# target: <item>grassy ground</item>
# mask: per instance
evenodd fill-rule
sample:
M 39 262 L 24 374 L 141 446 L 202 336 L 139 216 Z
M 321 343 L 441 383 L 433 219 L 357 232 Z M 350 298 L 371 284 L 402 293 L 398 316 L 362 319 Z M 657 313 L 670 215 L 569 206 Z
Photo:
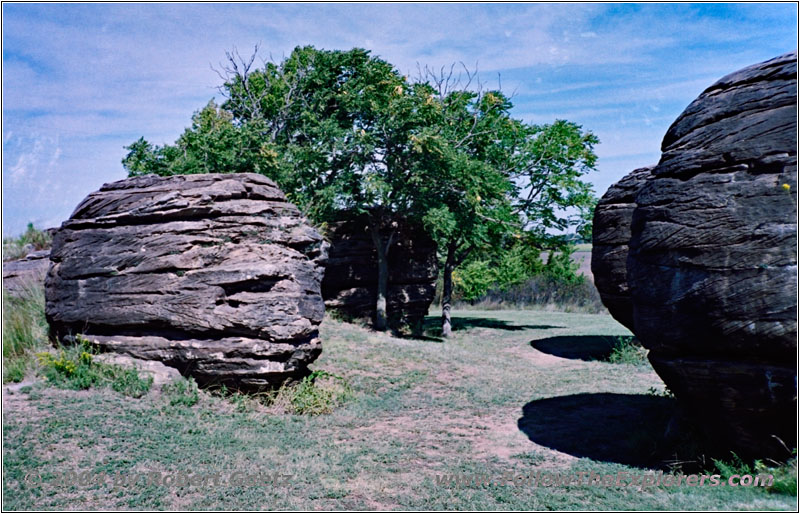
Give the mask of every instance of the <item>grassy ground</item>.
M 456 337 L 444 343 L 436 337 L 436 320 L 431 317 L 426 339 L 406 339 L 376 334 L 358 326 L 327 320 L 322 327 L 324 354 L 312 367 L 344 377 L 349 384 L 349 398 L 331 413 L 317 416 L 275 413 L 254 403 L 200 393 L 196 402 L 176 402 L 171 394 L 156 389 L 136 400 L 108 389 L 62 390 L 39 382 L 4 385 L 3 404 L 3 506 L 4 510 L 91 509 L 470 509 L 743 510 L 796 509 L 796 498 L 756 488 L 633 488 L 576 486 L 545 488 L 504 485 L 437 486 L 435 476 L 461 472 L 499 475 L 539 470 L 611 473 L 662 468 L 670 446 L 662 439 L 673 405 L 656 373 L 635 359 L 608 359 L 627 331 L 606 315 L 525 311 L 455 311 Z M 293 478 L 257 487 L 145 485 L 115 489 L 109 484 L 61 486 L 55 474 L 67 471 L 140 474 L 150 471 L 166 473 L 282 473 Z M 26 483 L 28 473 L 40 473 L 43 480 Z

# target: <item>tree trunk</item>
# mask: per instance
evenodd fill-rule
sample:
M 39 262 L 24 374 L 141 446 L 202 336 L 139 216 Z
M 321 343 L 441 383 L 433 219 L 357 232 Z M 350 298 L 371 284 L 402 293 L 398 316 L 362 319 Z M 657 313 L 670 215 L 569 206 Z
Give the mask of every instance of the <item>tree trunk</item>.
M 387 327 L 387 307 L 388 285 L 389 272 L 387 256 L 392 237 L 390 236 L 388 243 L 384 246 L 380 231 L 379 220 L 377 223 L 370 219 L 370 229 L 377 256 L 378 266 L 378 276 L 375 320 L 373 328 L 377 331 L 386 331 Z
M 388 264 L 385 252 L 378 250 L 378 281 L 376 307 L 375 330 L 384 332 L 387 328 L 387 306 L 388 284 Z
M 443 282 L 442 307 L 442 337 L 447 338 L 452 337 L 451 314 L 452 282 L 452 275 L 455 265 L 455 245 L 449 245 L 444 269 Z

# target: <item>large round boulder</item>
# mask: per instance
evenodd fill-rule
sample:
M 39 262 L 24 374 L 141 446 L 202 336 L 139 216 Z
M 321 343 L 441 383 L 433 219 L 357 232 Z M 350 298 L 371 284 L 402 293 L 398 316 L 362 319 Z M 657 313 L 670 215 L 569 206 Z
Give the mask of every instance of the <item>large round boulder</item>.
M 593 239 L 591 265 L 594 282 L 603 303 L 613 317 L 630 330 L 634 331 L 633 314 L 633 307 L 630 290 L 627 280 L 627 262 L 631 232 L 631 219 L 636 206 L 635 199 L 637 194 L 646 181 L 652 176 L 652 166 L 634 170 L 610 187 L 598 202 L 594 213 L 593 224 Z
M 46 313 L 53 337 L 73 341 L 79 334 L 105 349 L 141 359 L 159 360 L 206 385 L 224 384 L 240 388 L 257 388 L 275 385 L 306 374 L 308 365 L 322 352 L 317 330 L 325 312 L 320 290 L 327 245 L 271 180 L 256 174 L 208 174 L 165 177 L 143 176 L 110 183 L 88 196 L 56 233 L 50 257 L 52 263 L 46 279 Z
M 633 332 L 649 350 L 650 362 L 679 400 L 687 406 L 710 437 L 720 447 L 748 457 L 785 456 L 796 446 L 797 230 L 796 187 L 797 109 L 796 52 L 729 74 L 703 92 L 671 126 L 662 143 L 662 158 L 647 180 L 641 181 L 633 202 L 625 286 L 630 296 Z M 622 282 L 619 262 L 613 278 L 606 271 L 606 278 Z

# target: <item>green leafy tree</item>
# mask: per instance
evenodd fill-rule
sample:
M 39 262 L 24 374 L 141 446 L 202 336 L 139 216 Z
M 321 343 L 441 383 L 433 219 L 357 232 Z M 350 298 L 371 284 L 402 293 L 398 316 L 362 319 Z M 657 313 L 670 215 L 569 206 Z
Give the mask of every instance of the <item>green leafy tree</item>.
M 594 166 L 594 136 L 565 121 L 543 126 L 528 125 L 510 117 L 511 101 L 499 91 L 485 91 L 468 70 L 464 84 L 441 72 L 438 76 L 427 70 L 416 82 L 410 82 L 385 61 L 371 55 L 368 50 L 330 51 L 298 46 L 284 61 L 254 66 L 257 51 L 247 60 L 235 51 L 227 54 L 227 63 L 219 70 L 225 102 L 219 107 L 212 101 L 193 116 L 192 123 L 173 145 L 155 146 L 142 139 L 130 145 L 123 163 L 130 175 L 149 173 L 163 174 L 257 172 L 273 178 L 294 202 L 316 223 L 336 220 L 343 214 L 366 217 L 378 260 L 378 274 L 375 329 L 384 330 L 387 324 L 388 254 L 397 235 L 391 228 L 400 215 L 420 221 L 438 242 L 444 261 L 445 301 L 443 305 L 443 333 L 450 335 L 450 302 L 453 272 L 470 257 L 481 261 L 498 261 L 496 255 L 524 242 L 543 248 L 556 244 L 550 232 L 564 229 L 575 221 L 566 212 L 579 210 L 591 200 L 591 190 L 580 177 Z
M 564 120 L 558 120 L 551 124 L 531 125 L 510 170 L 510 177 L 515 186 L 514 199 L 515 209 L 522 215 L 526 231 L 531 232 L 538 238 L 552 244 L 560 239 L 549 236 L 553 230 L 560 231 L 584 223 L 596 202 L 590 183 L 584 181 L 585 174 L 595 169 L 597 158 L 593 147 L 600 142 L 592 132 L 583 131 L 581 126 Z
M 465 68 L 466 80 L 460 75 L 454 78 L 452 66 L 447 74 L 444 69 L 437 74 L 428 68 L 420 70 L 419 85 L 420 113 L 424 127 L 414 138 L 414 150 L 422 157 L 416 192 L 422 196 L 421 206 L 424 210 L 421 215 L 427 231 L 434 237 L 442 254 L 443 269 L 442 332 L 445 338 L 452 334 L 450 316 L 453 286 L 453 273 L 475 250 L 488 250 L 501 244 L 504 237 L 519 228 L 518 218 L 514 214 L 509 198 L 513 190 L 506 170 L 522 125 L 510 117 L 511 102 L 498 91 L 483 92 L 482 85 L 476 81 L 476 74 Z
M 508 275 L 514 273 L 520 282 L 541 268 L 539 254 L 542 249 L 563 248 L 566 242 L 552 233 L 578 223 L 593 204 L 591 185 L 582 180 L 583 175 L 594 168 L 596 157 L 592 150 L 598 139 L 590 133 L 584 133 L 578 125 L 560 121 L 550 125 L 529 125 L 511 117 L 512 101 L 499 90 L 484 91 L 473 72 L 464 67 L 465 79 L 460 75 L 454 78 L 452 66 L 447 74 L 443 68 L 438 74 L 428 68 L 421 70 L 419 81 L 428 87 L 426 103 L 434 105 L 426 117 L 426 127 L 416 144 L 424 150 L 428 174 L 418 190 L 425 191 L 429 208 L 424 215 L 427 228 L 437 241 L 443 257 L 442 333 L 445 338 L 451 335 L 451 311 L 454 271 L 466 261 L 469 269 L 461 276 L 478 278 L 469 287 L 464 279 L 461 285 L 470 289 L 470 294 L 486 289 L 492 281 L 502 284 L 511 283 Z M 478 277 L 476 271 L 493 262 L 491 271 Z
M 213 99 L 202 109 L 194 113 L 191 126 L 185 130 L 174 145 L 155 146 L 141 138 L 126 148 L 129 152 L 123 160 L 123 165 L 130 176 L 152 173 L 164 176 L 182 174 L 221 173 L 234 173 L 253 172 L 273 176 L 277 175 L 281 164 L 275 144 L 263 139 L 260 134 L 249 126 L 238 126 L 234 124 L 233 113 L 218 106 Z
M 298 47 L 281 64 L 267 63 L 260 69 L 253 67 L 255 56 L 245 60 L 236 52 L 228 54 L 228 63 L 219 71 L 224 80 L 221 90 L 227 98 L 221 109 L 211 104 L 194 116 L 192 125 L 173 146 L 155 147 L 143 140 L 133 143 L 123 163 L 131 175 L 152 172 L 159 174 L 256 171 L 274 178 L 291 199 L 313 220 L 319 223 L 336 219 L 343 213 L 366 216 L 378 259 L 378 275 L 375 328 L 382 331 L 387 327 L 388 253 L 397 234 L 379 230 L 400 213 L 414 217 L 421 196 L 413 191 L 416 158 L 412 147 L 419 103 L 415 88 L 388 63 L 359 48 L 345 52 L 317 50 L 312 47 Z

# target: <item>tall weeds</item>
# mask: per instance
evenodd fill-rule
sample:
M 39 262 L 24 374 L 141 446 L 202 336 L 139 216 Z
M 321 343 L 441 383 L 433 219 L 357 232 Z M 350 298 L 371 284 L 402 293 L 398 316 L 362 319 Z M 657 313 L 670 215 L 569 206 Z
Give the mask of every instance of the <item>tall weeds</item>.
M 3 362 L 3 382 L 13 381 L 18 382 L 22 380 L 33 361 L 33 353 L 47 346 L 47 339 L 48 327 L 45 317 L 45 304 L 44 289 L 42 284 L 33 282 L 26 285 L 18 296 L 12 296 L 3 290 L 3 309 L 2 338 Z

